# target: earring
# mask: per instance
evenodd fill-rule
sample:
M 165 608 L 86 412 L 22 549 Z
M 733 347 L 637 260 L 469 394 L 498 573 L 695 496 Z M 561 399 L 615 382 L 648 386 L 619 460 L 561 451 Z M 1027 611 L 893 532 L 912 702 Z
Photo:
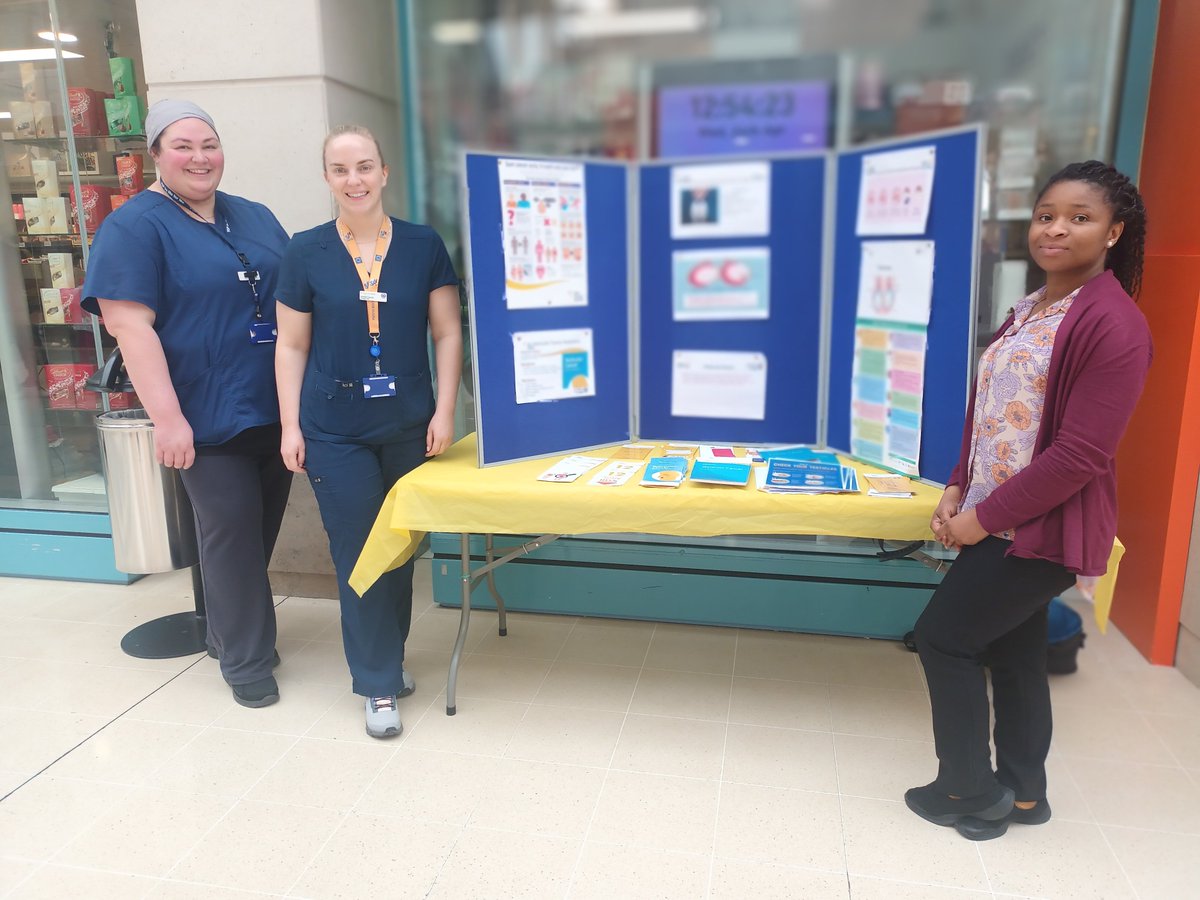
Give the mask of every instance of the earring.
M 1108 241 L 1106 246 L 1110 248 L 1114 246 L 1115 241 Z

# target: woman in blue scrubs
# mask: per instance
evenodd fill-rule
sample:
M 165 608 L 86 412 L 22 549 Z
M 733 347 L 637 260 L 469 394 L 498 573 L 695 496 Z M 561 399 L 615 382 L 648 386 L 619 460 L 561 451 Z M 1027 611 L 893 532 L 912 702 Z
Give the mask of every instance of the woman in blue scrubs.
M 221 670 L 239 705 L 261 708 L 279 699 L 273 671 L 277 623 L 267 568 L 287 503 L 292 475 L 277 457 L 281 431 L 273 381 L 275 285 L 287 234 L 266 206 L 216 190 L 225 168 L 222 148 L 212 118 L 192 102 L 165 100 L 154 104 L 146 119 L 147 139 L 159 179 L 106 218 L 92 245 L 83 293 L 83 308 L 100 315 L 121 349 L 127 371 L 154 426 L 155 451 L 160 464 L 179 469 L 195 514 L 207 612 L 209 653 L 219 657 Z
M 416 687 L 403 664 L 412 606 L 412 561 L 382 577 L 360 598 L 347 581 L 388 490 L 400 477 L 449 446 L 453 437 L 453 415 L 461 369 L 462 341 L 458 281 L 441 238 L 431 229 L 387 216 L 381 196 L 389 174 L 377 141 L 365 128 L 350 126 L 336 129 L 326 139 L 323 151 L 324 176 L 339 210 L 337 219 L 294 236 L 285 254 L 278 290 L 279 342 L 275 365 L 282 425 L 281 453 L 290 471 L 307 473 L 320 509 L 338 579 L 344 648 L 355 693 L 365 697 L 366 732 L 379 739 L 400 734 L 402 727 L 397 702 Z M 429 368 L 427 333 L 433 337 L 437 372 L 436 400 Z

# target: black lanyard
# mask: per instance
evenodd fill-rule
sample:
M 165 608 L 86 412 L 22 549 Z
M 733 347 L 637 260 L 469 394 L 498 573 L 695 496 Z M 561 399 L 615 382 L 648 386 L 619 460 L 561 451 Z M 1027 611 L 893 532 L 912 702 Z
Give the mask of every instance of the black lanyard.
M 247 256 L 234 245 L 227 235 L 230 231 L 228 217 L 224 215 L 224 234 L 215 222 L 211 223 L 174 191 L 160 178 L 158 182 L 164 193 L 180 207 L 198 217 L 204 225 L 212 227 L 213 231 L 234 253 L 244 268 L 237 272 L 238 279 L 248 284 L 252 293 L 256 320 L 262 320 L 261 301 L 257 288 L 257 283 L 260 279 L 260 272 L 252 266 Z

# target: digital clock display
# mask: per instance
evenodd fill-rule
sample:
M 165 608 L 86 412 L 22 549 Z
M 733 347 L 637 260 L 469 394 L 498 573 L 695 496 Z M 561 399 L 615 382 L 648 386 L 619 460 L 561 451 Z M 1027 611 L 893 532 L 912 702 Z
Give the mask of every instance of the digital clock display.
M 824 149 L 828 144 L 830 90 L 827 83 L 819 81 L 673 86 L 660 90 L 658 112 L 658 154 L 665 157 L 790 150 Z

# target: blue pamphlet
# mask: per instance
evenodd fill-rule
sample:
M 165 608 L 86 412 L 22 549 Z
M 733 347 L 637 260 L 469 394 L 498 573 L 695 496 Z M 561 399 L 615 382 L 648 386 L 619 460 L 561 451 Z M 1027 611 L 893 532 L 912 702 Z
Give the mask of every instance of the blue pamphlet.
M 856 470 L 839 464 L 781 458 L 774 458 L 769 460 L 764 478 L 759 488 L 767 492 L 790 493 L 826 493 L 855 492 L 859 490 Z
M 691 481 L 722 485 L 743 486 L 748 482 L 751 471 L 751 464 L 742 462 L 719 462 L 703 460 L 698 460 L 693 464 L 690 476 Z
M 802 446 L 794 446 L 792 447 L 785 447 L 762 449 L 758 451 L 760 456 L 763 460 L 780 459 L 787 459 L 836 465 L 840 464 L 835 453 L 821 451 L 815 451 L 810 448 Z
M 687 474 L 689 459 L 685 457 L 653 457 L 649 459 L 640 484 L 644 486 L 669 487 L 676 487 L 683 482 Z

